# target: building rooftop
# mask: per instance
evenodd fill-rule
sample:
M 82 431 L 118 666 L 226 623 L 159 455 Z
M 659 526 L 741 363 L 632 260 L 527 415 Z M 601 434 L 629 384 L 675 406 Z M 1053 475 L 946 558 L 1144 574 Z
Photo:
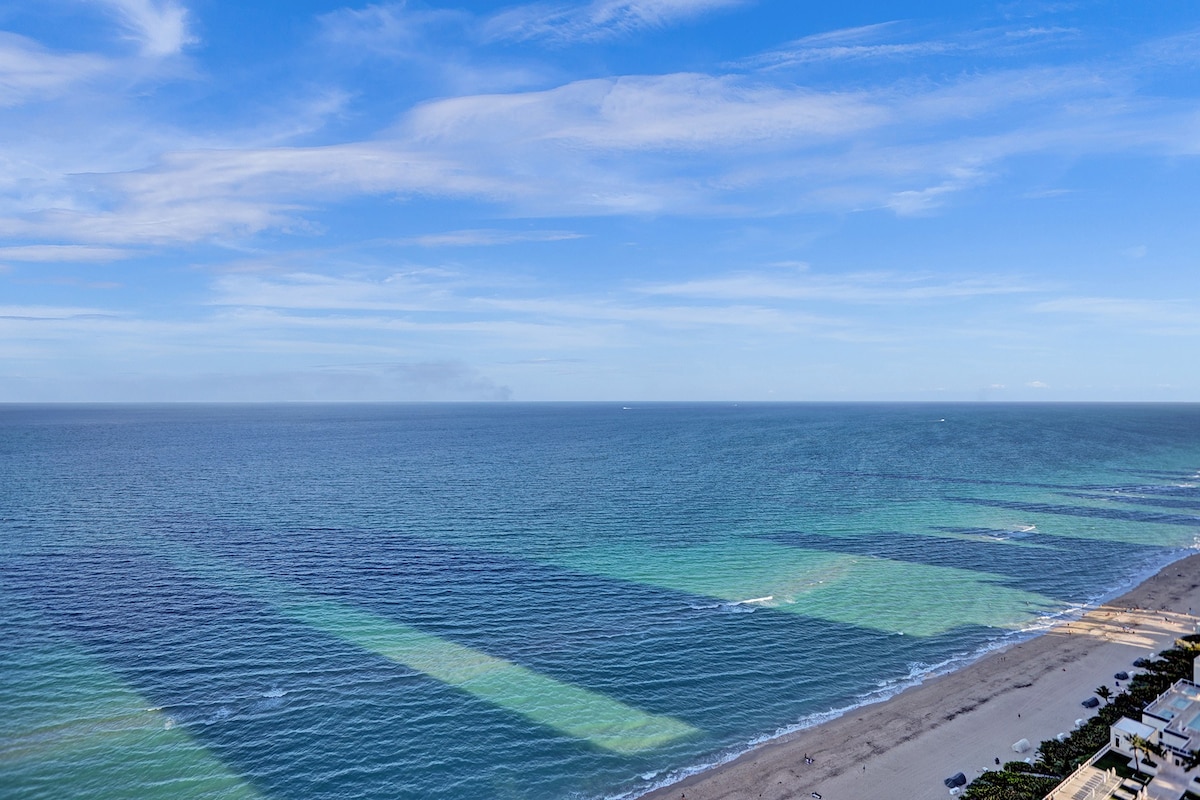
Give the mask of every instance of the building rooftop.
M 1126 717 L 1122 717 L 1110 727 L 1130 736 L 1137 736 L 1149 740 L 1154 736 L 1156 729 L 1151 726 Z
M 1143 722 L 1153 725 L 1162 731 L 1160 739 L 1161 743 L 1181 752 L 1200 749 L 1200 687 L 1188 680 L 1179 680 L 1143 710 Z

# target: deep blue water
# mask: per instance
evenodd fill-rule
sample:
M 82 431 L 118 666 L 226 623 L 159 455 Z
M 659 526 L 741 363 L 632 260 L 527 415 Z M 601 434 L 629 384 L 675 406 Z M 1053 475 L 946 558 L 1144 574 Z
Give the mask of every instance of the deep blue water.
M 597 798 L 632 793 L 745 748 L 748 742 L 900 688 L 932 670 L 947 669 L 1052 617 L 1112 593 L 1194 547 L 1200 534 L 1200 405 L 729 405 L 510 404 L 334 406 L 0 406 L 0 797 L 529 798 Z

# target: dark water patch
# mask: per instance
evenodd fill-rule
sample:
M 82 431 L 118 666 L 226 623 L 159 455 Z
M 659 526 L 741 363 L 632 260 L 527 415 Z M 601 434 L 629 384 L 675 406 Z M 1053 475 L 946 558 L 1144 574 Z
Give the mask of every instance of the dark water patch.
M 1200 497 L 1193 499 L 1179 499 L 1166 493 L 1155 496 L 1140 496 L 1124 493 L 1093 494 L 1085 493 L 1062 493 L 1061 496 L 1116 504 L 1150 506 L 1175 509 L 1200 511 Z
M 1007 546 L 997 542 L 978 542 L 892 531 L 839 536 L 797 531 L 782 531 L 759 536 L 764 539 L 797 548 L 888 559 L 942 568 L 967 570 L 981 574 L 1001 576 L 1000 584 L 1011 588 L 1037 593 L 1064 603 L 1082 603 L 1094 599 L 1094 585 L 1078 579 L 1070 580 L 1059 571 L 1048 572 L 1047 565 L 1062 557 L 1062 550 L 1078 549 L 1078 542 L 1035 532 L 1018 532 L 1021 541 L 1040 545 L 1036 547 Z M 1094 541 L 1087 544 L 1091 558 L 1086 568 L 1102 581 L 1119 582 L 1128 563 L 1146 563 L 1166 558 L 1171 548 L 1111 542 Z M 1015 532 L 976 528 L 951 528 L 952 532 L 1008 538 Z
M 488 765 L 499 754 L 534 771 L 556 762 L 584 769 L 598 758 L 585 745 L 398 665 L 274 613 L 271 608 L 175 570 L 161 560 L 134 553 L 83 551 L 73 554 L 85 571 L 70 576 L 43 570 L 52 564 L 29 563 L 33 570 L 7 568 L 2 572 L 7 596 L 20 598 L 54 629 L 30 634 L 43 638 L 47 633 L 84 649 L 239 774 L 272 797 L 431 797 L 486 796 L 493 790 Z M 454 784 L 467 795 L 442 793 L 441 782 Z M 469 732 L 473 747 L 461 747 L 463 732 Z M 46 575 L 54 575 L 54 588 L 45 586 Z
M 948 502 L 1045 514 L 1159 524 L 1194 526 L 1200 523 L 1200 516 L 1137 511 L 1129 509 L 1115 509 L 1080 506 L 1068 506 L 1053 504 L 982 498 L 956 497 L 946 497 Z
M 943 498 L 966 486 L 1010 500 L 1045 499 L 1046 490 L 1100 494 L 1131 484 L 1189 480 L 1181 465 L 1200 463 L 1200 407 L 917 405 L 652 405 L 622 412 L 619 404 L 490 406 L 0 407 L 0 579 L 23 600 L 0 608 L 5 633 L 48 609 L 50 641 L 81 642 L 128 683 L 179 715 L 187 730 L 267 791 L 285 797 L 515 797 L 532 800 L 606 794 L 637 784 L 637 776 L 692 763 L 809 714 L 852 702 L 881 681 L 983 647 L 1003 631 L 963 626 L 936 637 L 898 636 L 586 574 L 584 552 L 657 554 L 709 543 L 736 563 L 738 547 L 758 531 L 844 530 L 851 539 L 904 527 L 905 501 L 953 531 L 971 532 L 991 515 Z M 650 711 L 683 718 L 706 733 L 655 753 L 620 756 L 598 750 L 291 619 L 255 597 L 173 567 L 163 556 L 189 547 L 219 565 L 235 563 L 324 602 L 348 605 Z M 1135 576 L 1158 551 L 1079 539 L 1078 547 L 1038 551 L 1053 554 L 1023 585 L 1059 580 L 1059 597 L 1099 595 Z M 914 540 L 889 556 L 924 564 L 952 555 L 971 568 L 1020 584 L 1018 556 L 984 566 L 980 549 L 922 553 Z M 1121 503 L 1122 524 L 1163 521 L 1142 504 Z M 920 603 L 929 586 L 889 586 L 901 603 Z M 1190 500 L 1172 489 L 1134 486 L 1141 496 Z M 1178 545 L 1190 544 L 1195 523 L 1178 514 Z
M 313 546 L 273 551 L 244 565 L 287 576 L 299 585 L 454 642 L 517 663 L 564 682 L 593 689 L 636 708 L 681 718 L 720 737 L 735 734 L 739 708 L 769 706 L 783 692 L 802 698 L 820 692 L 834 671 L 854 686 L 866 676 L 854 672 L 862 653 L 905 671 L 893 658 L 914 656 L 886 634 L 770 609 L 735 608 L 713 599 L 400 535 L 323 529 L 319 538 L 293 536 Z M 714 678 L 726 679 L 718 698 L 712 692 Z M 928 655 L 925 644 L 915 649 Z
M 1188 481 L 1200 477 L 1200 467 L 1193 468 L 1188 470 L 1159 470 L 1139 468 L 1134 469 L 1116 466 L 1111 469 L 1113 473 L 1133 475 L 1158 481 L 1163 480 Z

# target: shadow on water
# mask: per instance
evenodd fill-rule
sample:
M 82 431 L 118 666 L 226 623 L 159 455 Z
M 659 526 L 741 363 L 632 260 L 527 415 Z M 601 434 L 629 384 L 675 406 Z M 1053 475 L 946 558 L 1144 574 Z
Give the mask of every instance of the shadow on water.
M 936 567 L 959 569 L 1000 576 L 1002 585 L 1039 594 L 1067 603 L 1082 603 L 1092 599 L 1084 591 L 1072 590 L 1059 574 L 1043 569 L 1048 559 L 1054 559 L 1056 551 L 1078 548 L 1077 542 L 1034 531 L 1005 531 L 993 529 L 942 526 L 934 529 L 954 534 L 991 537 L 997 541 L 972 541 L 892 531 L 847 536 L 791 531 L 763 534 L 757 537 L 781 544 L 805 549 L 890 559 Z M 1130 563 L 1151 560 L 1156 554 L 1171 553 L 1171 548 L 1096 540 L 1087 544 L 1095 559 L 1089 568 L 1093 576 L 1118 582 Z M 1011 546 L 1004 543 L 1007 538 L 1035 546 Z
M 998 631 L 966 625 L 932 638 L 892 634 L 496 556 L 497 548 L 530 551 L 650 542 L 663 546 L 725 536 L 727 530 L 808 527 L 796 510 L 828 519 L 885 505 L 890 496 L 941 502 L 948 486 L 994 486 L 1104 493 L 1112 486 L 1055 483 L 1060 475 L 1111 475 L 1102 464 L 1152 458 L 1196 429 L 1197 409 L 949 406 L 934 415 L 927 406 L 658 407 L 496 406 L 29 408 L 0 418 L 1 442 L 16 456 L 0 466 L 0 505 L 9 537 L 0 556 L 0 579 L 22 603 L 50 619 L 46 636 L 77 642 L 258 788 L 279 798 L 512 798 L 554 800 L 576 793 L 605 793 L 638 774 L 681 765 L 810 713 L 847 704 L 882 675 L 905 675 L 909 665 L 969 652 L 994 638 Z M 635 757 L 606 753 L 282 614 L 271 603 L 173 566 L 137 537 L 196 546 L 215 561 L 257 570 L 320 601 L 345 604 L 701 729 L 708 737 Z M 899 534 L 886 558 L 973 569 L 1067 601 L 1063 588 L 1018 583 L 1023 549 L 1044 557 L 1062 549 L 957 546 L 929 553 L 930 539 Z M 1086 552 L 1040 572 L 1090 571 L 1079 586 L 1102 587 L 1154 549 L 1089 540 Z M 1025 511 L 1195 526 L 1193 516 L 956 498 L 963 503 Z M 796 539 L 791 546 L 859 554 L 876 536 Z M 1154 479 L 1189 480 L 1176 471 L 1131 470 Z M 0 608 L 7 635 L 20 609 Z M 52 550 L 49 539 L 76 545 Z M 455 538 L 459 548 L 430 544 Z
M 300 585 L 470 647 L 509 660 L 568 683 L 590 687 L 624 703 L 657 714 L 679 716 L 695 726 L 719 733 L 733 731 L 724 725 L 742 706 L 770 707 L 777 691 L 807 683 L 808 675 L 853 669 L 849 652 L 868 652 L 876 658 L 895 651 L 893 638 L 875 631 L 764 608 L 751 609 L 711 598 L 393 533 L 325 530 L 323 538 L 296 537 L 319 544 L 311 549 L 294 548 L 254 558 L 259 570 L 290 575 Z M 716 699 L 705 671 L 727 672 L 732 677 L 759 676 L 753 681 L 730 680 Z M 236 558 L 236 548 L 220 557 Z M 890 659 L 892 666 L 909 662 Z
M 1087 507 L 1016 501 L 991 498 L 949 497 L 944 499 L 949 502 L 1027 512 L 1089 518 L 1160 524 L 1195 526 L 1200 520 L 1196 515 L 1188 515 L 1140 511 L 1129 509 Z
M 779 472 L 856 480 L 870 479 L 919 484 L 938 484 L 1055 490 L 1070 490 L 1103 489 L 1107 487 L 1075 484 L 1067 484 L 1006 480 L 945 475 L 941 474 L 931 475 L 903 473 L 852 470 L 809 469 L 785 467 L 779 469 Z
M 134 550 L 68 548 L 1 573 L 14 595 L 49 620 L 57 635 L 86 647 L 97 659 L 263 793 L 280 798 L 388 797 L 413 798 L 497 796 L 507 774 L 512 797 L 556 797 L 579 789 L 578 785 L 537 786 L 537 775 L 606 775 L 607 781 L 680 763 L 721 743 L 734 744 L 759 731 L 765 714 L 784 726 L 810 713 L 854 702 L 839 686 L 870 686 L 879 674 L 903 675 L 930 653 L 967 652 L 996 632 L 964 627 L 939 638 L 897 637 L 763 609 L 737 610 L 702 598 L 511 560 L 391 540 L 408 554 L 398 563 L 380 563 L 378 550 L 340 550 L 346 557 L 333 564 L 313 552 L 258 564 L 266 572 L 291 575 L 315 596 L 350 603 L 655 713 L 670 714 L 708 732 L 705 743 L 690 742 L 636 758 L 605 753 L 283 616 L 263 604 Z M 64 555 L 79 568 L 55 570 Z M 508 764 L 498 774 L 494 762 L 500 752 Z M 466 731 L 477 746 L 459 747 Z
M 523 739 L 546 758 L 571 758 L 576 746 L 532 728 L 508 712 L 480 703 L 433 680 L 273 614 L 269 608 L 172 570 L 161 562 L 130 552 L 73 552 L 72 558 L 86 560 L 86 571 L 56 578 L 52 592 L 36 578 L 8 580 L 71 641 L 84 645 L 104 665 L 265 794 L 277 797 L 430 797 L 430 781 L 457 788 L 444 796 L 486 796 L 494 787 L 471 782 L 489 773 L 489 756 Z M 463 731 L 470 731 L 479 749 L 456 747 Z M 124 796 L 136 796 L 134 786 Z
M 1060 496 L 1116 504 L 1150 506 L 1175 509 L 1200 511 L 1200 498 L 1192 499 L 1177 499 L 1171 495 L 1183 493 L 1178 491 L 1174 492 L 1165 491 L 1153 493 L 1139 490 L 1137 495 L 1120 492 L 1112 492 L 1101 494 L 1094 494 L 1078 492 L 1063 492 Z M 1196 491 L 1192 489 L 1187 494 L 1196 495 Z

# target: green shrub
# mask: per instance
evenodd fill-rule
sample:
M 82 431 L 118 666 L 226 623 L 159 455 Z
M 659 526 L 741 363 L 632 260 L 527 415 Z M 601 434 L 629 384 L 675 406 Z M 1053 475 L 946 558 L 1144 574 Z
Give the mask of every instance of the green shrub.
M 1007 764 L 1004 770 L 985 772 L 969 784 L 963 796 L 964 800 L 1040 800 L 1059 783 L 1059 779 L 1045 777 L 1021 771 L 1009 770 Z M 1030 766 L 1016 761 L 1023 767 Z
M 969 784 L 963 795 L 964 800 L 1040 800 L 1080 765 L 1097 753 L 1107 744 L 1111 725 L 1123 716 L 1140 720 L 1143 708 L 1180 679 L 1193 677 L 1193 660 L 1200 652 L 1200 633 L 1183 637 L 1176 645 L 1160 653 L 1146 668 L 1147 672 L 1134 675 L 1123 691 L 1062 742 L 1055 739 L 1043 741 L 1038 749 L 1038 760 L 1033 766 L 1019 761 L 1006 763 L 1002 771 L 987 771 Z

